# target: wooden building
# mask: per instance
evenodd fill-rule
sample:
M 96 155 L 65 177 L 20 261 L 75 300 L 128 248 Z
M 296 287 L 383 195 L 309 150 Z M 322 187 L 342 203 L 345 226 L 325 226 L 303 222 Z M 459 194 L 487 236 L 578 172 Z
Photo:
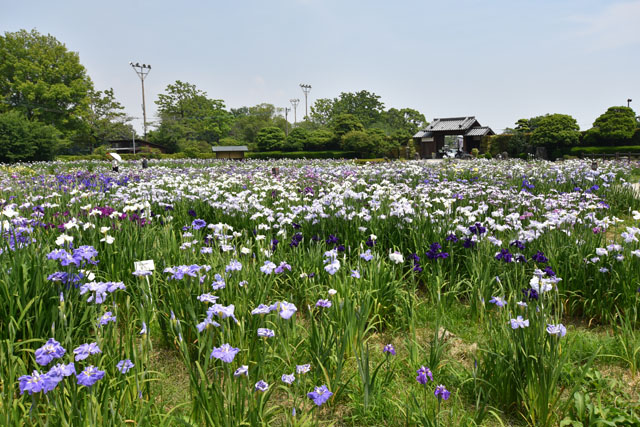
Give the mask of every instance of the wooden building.
M 212 150 L 216 155 L 216 159 L 229 159 L 240 160 L 244 159 L 244 153 L 249 151 L 247 146 L 213 146 Z
M 119 153 L 120 154 L 137 154 L 147 152 L 151 149 L 155 149 L 160 151 L 162 153 L 166 153 L 166 147 L 153 143 L 140 139 L 135 139 L 131 139 L 113 140 L 109 141 L 110 147 L 110 151 Z
M 475 117 L 437 118 L 424 129 L 420 131 L 413 136 L 416 151 L 420 156 L 420 158 L 433 158 L 435 152 L 435 157 L 442 157 L 441 151 L 444 147 L 446 135 L 463 136 L 463 145 L 462 150 L 468 154 L 474 148 L 480 148 L 480 142 L 483 136 L 496 134 L 488 127 L 481 126 Z

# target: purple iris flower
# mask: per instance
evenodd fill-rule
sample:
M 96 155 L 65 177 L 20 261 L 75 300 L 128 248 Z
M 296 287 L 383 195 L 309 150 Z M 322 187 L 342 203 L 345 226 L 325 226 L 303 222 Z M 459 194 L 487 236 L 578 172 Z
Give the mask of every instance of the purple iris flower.
M 394 356 L 396 355 L 396 352 L 394 346 L 391 344 L 386 344 L 383 349 L 383 353 L 388 353 Z
M 328 308 L 332 306 L 332 302 L 327 299 L 319 299 L 316 303 L 316 305 L 314 306 L 319 307 Z
M 475 223 L 475 225 L 471 226 L 468 228 L 471 233 L 474 234 L 480 235 L 485 233 L 486 232 L 486 228 L 481 225 L 481 223 Z
M 445 239 L 446 241 L 450 241 L 454 243 L 456 243 L 458 241 L 458 237 L 454 234 L 449 234 Z
M 207 226 L 207 222 L 201 219 L 196 219 L 191 223 L 192 227 L 194 230 L 198 230 L 203 228 Z
M 235 355 L 241 350 L 238 348 L 233 348 L 227 343 L 218 348 L 214 348 L 211 354 L 210 358 L 216 358 L 226 363 L 231 363 L 235 357 Z
M 539 251 L 538 250 L 536 254 L 532 256 L 532 260 L 536 262 L 542 263 L 546 263 L 548 262 L 548 258 L 545 256 L 543 252 Z
M 421 368 L 417 370 L 417 374 L 416 380 L 421 384 L 425 385 L 429 380 L 433 381 L 433 376 L 431 371 L 428 367 L 422 366 L 421 367 Z
M 516 246 L 518 249 L 523 250 L 525 249 L 525 247 L 524 243 L 518 240 L 515 240 L 510 243 L 510 246 Z
M 236 377 L 242 375 L 248 376 L 248 365 L 243 365 L 237 369 L 236 370 L 234 373 L 234 377 L 235 375 Z
M 510 250 L 502 248 L 495 256 L 496 261 L 497 260 L 501 260 L 507 263 L 513 262 L 513 255 L 508 251 Z
M 77 384 L 82 385 L 89 387 L 93 386 L 96 382 L 104 377 L 105 371 L 100 370 L 94 366 L 91 365 L 86 368 L 80 374 L 76 376 L 77 378 Z
M 526 289 L 522 289 L 525 299 L 534 300 L 538 300 L 539 296 L 538 291 L 532 288 L 524 288 Z
M 112 312 L 109 311 L 104 314 L 98 319 L 100 327 L 106 325 L 110 322 L 116 322 L 116 316 L 113 316 Z
M 282 382 L 286 383 L 287 384 L 292 384 L 295 380 L 295 376 L 292 372 L 292 374 L 283 374 L 281 378 Z
M 295 313 L 297 310 L 296 306 L 292 303 L 289 303 L 285 301 L 283 301 L 277 304 L 279 304 L 279 311 L 280 317 L 286 320 L 290 319 Z
M 327 239 L 326 238 L 326 243 L 330 245 L 333 244 L 335 244 L 334 245 L 339 243 L 339 238 L 336 236 L 332 234 L 331 233 Z
M 42 374 L 34 370 L 32 375 L 24 375 L 19 378 L 19 383 L 20 393 L 22 394 L 26 391 L 30 394 L 37 393 L 43 391 L 47 392 L 50 389 L 49 384 L 50 380 L 47 374 Z
M 275 336 L 275 332 L 273 330 L 266 328 L 258 328 L 257 332 L 257 336 L 266 338 Z
M 134 367 L 134 365 L 131 361 L 130 359 L 127 359 L 119 361 L 116 367 L 122 374 L 126 374 L 130 369 Z
M 499 307 L 502 307 L 506 305 L 508 303 L 501 297 L 492 297 L 489 302 L 494 304 Z
M 75 361 L 83 360 L 87 358 L 91 355 L 101 353 L 101 351 L 96 342 L 92 342 L 94 343 L 86 344 L 86 343 L 81 345 L 75 349 L 74 348 Z
M 317 406 L 320 406 L 326 402 L 333 394 L 327 387 L 325 384 L 319 387 L 315 387 L 313 392 L 308 393 L 307 396 L 314 401 Z
M 67 352 L 55 339 L 51 338 L 45 343 L 45 345 L 35 351 L 36 362 L 41 365 L 45 366 L 50 363 L 53 359 L 60 358 Z
M 265 381 L 261 380 L 255 384 L 255 390 L 258 391 L 264 392 L 268 390 L 269 386 Z
M 437 385 L 435 389 L 434 394 L 438 399 L 447 400 L 450 396 L 450 392 L 446 389 L 444 385 Z

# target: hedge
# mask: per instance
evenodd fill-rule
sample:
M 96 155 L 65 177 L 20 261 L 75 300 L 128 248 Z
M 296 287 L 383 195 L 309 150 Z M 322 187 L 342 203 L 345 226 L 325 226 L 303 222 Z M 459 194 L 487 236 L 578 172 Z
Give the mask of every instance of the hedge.
M 576 156 L 582 154 L 588 155 L 599 154 L 631 153 L 638 154 L 640 155 L 640 145 L 633 145 L 629 146 L 599 146 L 595 147 L 591 146 L 587 147 L 573 147 L 569 150 L 569 154 Z
M 347 151 L 309 151 L 291 152 L 274 151 L 270 152 L 249 152 L 245 154 L 245 158 L 264 159 L 277 159 L 281 158 L 292 159 L 325 159 L 342 158 L 351 159 L 356 157 L 358 153 Z M 189 157 L 184 153 L 165 154 L 152 153 L 148 154 L 121 154 L 122 160 L 140 160 L 144 157 L 151 159 L 184 159 Z M 105 155 L 99 155 L 93 154 L 91 155 L 60 155 L 56 157 L 57 160 L 64 161 L 95 160 L 111 160 Z M 216 153 L 200 153 L 190 158 L 203 159 L 216 159 Z
M 165 154 L 151 153 L 145 154 L 120 154 L 123 160 L 140 160 L 144 157 L 151 159 L 182 159 L 188 157 L 183 153 Z M 89 155 L 60 155 L 56 156 L 56 160 L 63 161 L 95 160 L 111 160 L 111 158 L 105 155 L 97 154 L 93 154 Z M 202 154 L 203 157 L 196 157 L 199 158 L 215 158 L 215 154 L 211 153 Z
M 293 159 L 300 159 L 304 158 L 309 159 L 329 159 L 340 158 L 351 159 L 357 157 L 357 153 L 349 151 L 306 151 L 292 152 L 272 151 L 270 152 L 252 152 L 246 153 L 246 158 L 263 159 L 276 159 L 280 158 Z

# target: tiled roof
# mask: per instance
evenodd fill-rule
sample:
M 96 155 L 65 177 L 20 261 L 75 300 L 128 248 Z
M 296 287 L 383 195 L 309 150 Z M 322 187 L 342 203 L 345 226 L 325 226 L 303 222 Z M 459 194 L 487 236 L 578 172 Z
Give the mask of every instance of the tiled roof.
M 213 152 L 217 152 L 242 151 L 248 151 L 248 147 L 246 146 L 213 146 L 212 149 Z
M 420 131 L 419 131 L 412 137 L 417 138 L 421 138 L 432 137 L 433 135 L 433 133 L 422 130 Z
M 474 127 L 468 130 L 465 134 L 465 136 L 478 136 L 493 135 L 494 133 L 491 128 L 485 126 L 483 127 Z
M 437 118 L 424 129 L 426 131 L 453 131 L 462 130 L 466 131 L 474 125 L 479 126 L 479 124 L 474 116 L 469 117 L 441 118 Z

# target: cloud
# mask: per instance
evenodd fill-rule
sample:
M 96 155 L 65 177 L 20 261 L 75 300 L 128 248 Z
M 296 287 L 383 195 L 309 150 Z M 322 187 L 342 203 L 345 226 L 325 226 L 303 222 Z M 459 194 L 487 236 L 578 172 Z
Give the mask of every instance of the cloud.
M 570 20 L 584 27 L 574 35 L 586 39 L 591 42 L 591 47 L 596 50 L 617 48 L 640 44 L 640 0 L 616 3 L 610 5 L 597 14 L 589 15 L 576 15 L 571 17 Z

